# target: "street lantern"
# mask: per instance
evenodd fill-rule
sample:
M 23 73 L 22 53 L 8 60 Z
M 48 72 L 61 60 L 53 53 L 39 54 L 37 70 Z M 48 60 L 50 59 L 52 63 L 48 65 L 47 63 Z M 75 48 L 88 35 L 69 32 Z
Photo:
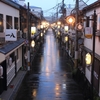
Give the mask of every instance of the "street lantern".
M 61 22 L 59 21 L 58 20 L 57 25 L 61 25 Z
M 68 40 L 68 36 L 65 36 L 64 41 L 67 42 Z
M 68 32 L 68 26 L 64 26 L 65 33 L 66 32 Z
M 58 25 L 58 29 L 60 29 L 60 25 Z
M 32 26 L 31 29 L 31 36 L 35 34 L 36 32 L 36 27 Z
M 41 25 L 41 29 L 43 29 L 43 25 Z
M 43 33 L 41 33 L 41 38 L 43 35 Z
M 87 53 L 85 57 L 86 65 L 90 65 L 92 61 L 92 58 L 90 53 Z
M 68 16 L 66 19 L 67 24 L 74 24 L 75 22 L 75 18 L 72 16 Z
M 31 46 L 34 47 L 35 45 L 35 41 L 33 39 L 31 42 Z
M 58 35 L 60 35 L 60 32 L 58 30 Z

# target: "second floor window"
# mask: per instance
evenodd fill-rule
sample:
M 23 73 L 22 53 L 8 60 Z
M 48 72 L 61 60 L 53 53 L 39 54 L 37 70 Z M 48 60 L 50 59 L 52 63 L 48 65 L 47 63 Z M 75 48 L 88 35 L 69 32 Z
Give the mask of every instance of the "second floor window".
M 89 27 L 89 17 L 86 17 L 86 27 Z
M 18 29 L 18 18 L 16 17 L 14 17 L 14 28 L 17 29 Z
M 12 29 L 12 16 L 10 16 L 6 15 L 6 28 L 8 29 Z
M 3 14 L 0 14 L 0 32 L 3 32 Z

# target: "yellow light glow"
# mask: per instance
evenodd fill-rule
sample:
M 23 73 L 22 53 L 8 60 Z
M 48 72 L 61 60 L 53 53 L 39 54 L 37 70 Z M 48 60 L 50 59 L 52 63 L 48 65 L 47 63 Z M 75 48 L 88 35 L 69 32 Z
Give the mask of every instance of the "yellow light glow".
M 35 41 L 33 39 L 31 42 L 31 46 L 34 47 L 35 45 Z
M 65 36 L 65 42 L 69 41 L 68 40 L 68 36 Z
M 2 22 L 0 20 L 0 25 L 2 25 Z
M 56 83 L 55 91 L 57 92 L 60 88 L 61 87 L 57 84 Z
M 90 54 L 91 53 L 87 53 L 85 59 L 87 65 L 90 65 L 92 60 L 92 58 Z
M 41 25 L 41 29 L 43 29 L 43 25 Z
M 66 18 L 66 22 L 69 24 L 74 24 L 75 22 L 75 18 L 73 16 L 69 16 Z
M 58 25 L 58 28 L 60 28 L 60 25 Z
M 58 30 L 58 35 L 60 35 L 60 32 Z
M 68 29 L 68 26 L 64 26 L 64 29 L 67 33 Z
M 43 33 L 41 33 L 41 38 L 43 35 Z
M 38 90 L 34 89 L 32 94 L 35 98 L 37 94 L 37 91 Z
M 31 35 L 34 35 L 36 32 L 36 27 L 31 27 Z
M 57 25 L 61 25 L 61 22 L 59 21 L 58 20 Z

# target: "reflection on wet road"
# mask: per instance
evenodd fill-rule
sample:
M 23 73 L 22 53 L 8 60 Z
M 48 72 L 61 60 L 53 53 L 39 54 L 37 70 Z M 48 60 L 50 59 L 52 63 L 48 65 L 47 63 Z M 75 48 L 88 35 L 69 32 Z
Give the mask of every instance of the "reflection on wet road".
M 33 62 L 32 67 L 32 71 L 28 74 L 27 75 L 24 80 L 16 98 L 16 100 L 83 100 L 83 95 L 82 95 L 76 82 L 72 79 L 71 70 L 70 61 L 66 55 L 64 55 L 64 51 L 62 51 L 56 42 L 55 38 L 54 37 L 53 33 L 51 29 L 49 29 L 48 32 L 45 37 L 45 42 L 42 49 L 39 51 Z

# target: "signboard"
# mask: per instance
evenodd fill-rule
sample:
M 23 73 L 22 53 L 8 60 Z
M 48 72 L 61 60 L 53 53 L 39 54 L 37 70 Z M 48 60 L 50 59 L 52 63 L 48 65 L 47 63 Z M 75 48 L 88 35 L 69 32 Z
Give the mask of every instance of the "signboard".
M 85 27 L 85 37 L 88 38 L 92 38 L 93 32 L 93 28 L 91 27 Z
M 5 32 L 5 41 L 16 41 L 17 39 L 17 30 L 15 29 L 6 29 Z

